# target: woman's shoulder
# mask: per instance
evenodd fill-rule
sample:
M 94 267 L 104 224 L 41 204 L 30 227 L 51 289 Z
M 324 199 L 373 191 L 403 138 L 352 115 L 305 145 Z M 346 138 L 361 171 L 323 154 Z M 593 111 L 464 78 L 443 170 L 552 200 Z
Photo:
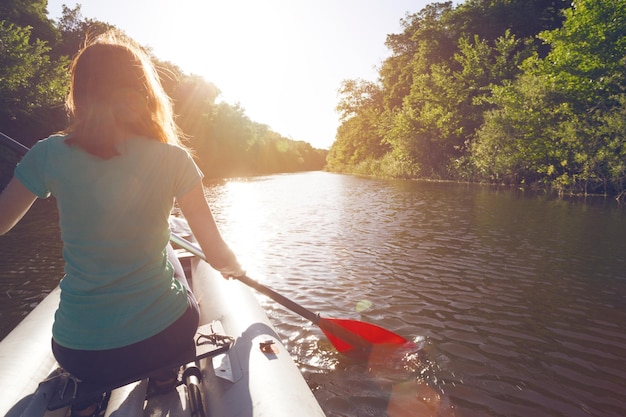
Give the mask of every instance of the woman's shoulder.
M 36 153 L 39 152 L 43 152 L 48 153 L 62 147 L 67 148 L 64 142 L 68 135 L 58 134 L 54 134 L 38 141 L 32 146 L 31 151 Z
M 39 143 L 50 146 L 50 145 L 54 145 L 55 146 L 60 144 L 64 144 L 65 139 L 67 139 L 68 135 L 57 133 L 59 134 L 53 134 L 45 138 L 38 141 L 37 143 Z

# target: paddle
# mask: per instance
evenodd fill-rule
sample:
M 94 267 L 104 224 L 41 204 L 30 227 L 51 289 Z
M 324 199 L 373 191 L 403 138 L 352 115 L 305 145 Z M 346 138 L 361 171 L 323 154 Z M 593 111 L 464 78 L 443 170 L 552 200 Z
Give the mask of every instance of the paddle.
M 0 142 L 9 148 L 18 153 L 23 156 L 29 149 L 29 148 L 6 135 L 6 134 L 0 132 Z
M 406 345 L 408 341 L 404 338 L 392 332 L 378 326 L 368 323 L 355 320 L 344 319 L 324 318 L 260 283 L 245 275 L 240 277 L 233 277 L 246 285 L 253 288 L 292 311 L 319 326 L 322 331 L 340 353 L 359 356 L 366 355 L 376 347 L 383 345 L 389 347 Z M 201 248 L 176 234 L 171 232 L 170 240 L 175 244 L 206 261 L 206 257 Z
M 13 175 L 13 171 L 20 158 L 30 149 L 1 132 L 0 133 L 0 157 L 0 191 L 2 191 L 9 182 Z

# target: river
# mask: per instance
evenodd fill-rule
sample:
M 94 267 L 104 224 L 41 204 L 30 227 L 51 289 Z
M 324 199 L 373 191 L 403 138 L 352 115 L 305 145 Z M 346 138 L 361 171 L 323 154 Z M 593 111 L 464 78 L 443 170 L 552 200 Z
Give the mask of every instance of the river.
M 607 198 L 557 198 L 515 190 L 463 184 L 378 180 L 319 172 L 238 179 L 210 185 L 207 192 L 218 224 L 248 270 L 247 274 L 324 316 L 372 322 L 415 342 L 419 349 L 373 358 L 367 363 L 355 362 L 336 353 L 317 327 L 262 296 L 258 296 L 328 416 L 521 416 L 625 416 L 626 408 L 626 208 Z M 17 228 L 0 239 L 0 275 L 5 288 L 0 309 L 0 338 L 5 335 L 56 283 L 63 271 L 53 201 L 40 201 Z

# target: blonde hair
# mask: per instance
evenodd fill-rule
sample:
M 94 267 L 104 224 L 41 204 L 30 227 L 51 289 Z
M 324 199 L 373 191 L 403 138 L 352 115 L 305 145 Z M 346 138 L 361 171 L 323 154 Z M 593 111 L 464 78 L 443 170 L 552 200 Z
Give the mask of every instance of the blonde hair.
M 128 134 L 145 137 L 166 143 L 182 146 L 179 138 L 181 134 L 175 122 L 171 100 L 164 91 L 155 68 L 147 54 L 127 37 L 116 31 L 109 31 L 87 42 L 84 48 L 77 54 L 71 66 L 71 87 L 66 102 L 70 123 L 64 133 L 69 135 L 66 143 L 78 146 L 91 154 L 107 159 L 120 154 L 116 146 L 123 141 Z

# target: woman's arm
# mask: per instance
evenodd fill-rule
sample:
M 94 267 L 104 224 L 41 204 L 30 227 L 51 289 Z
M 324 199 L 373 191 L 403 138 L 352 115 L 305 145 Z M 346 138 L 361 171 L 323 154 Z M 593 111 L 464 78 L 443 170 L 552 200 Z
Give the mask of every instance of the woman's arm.
M 37 197 L 24 186 L 19 180 L 14 177 L 9 183 L 0 195 L 0 235 L 3 235 L 13 228 L 32 206 Z
M 205 197 L 203 187 L 200 181 L 193 189 L 177 200 L 183 214 L 192 230 L 195 237 L 206 256 L 207 260 L 212 267 L 220 271 L 224 276 L 240 276 L 245 274 L 238 262 L 235 255 L 223 239 L 217 226 L 207 201 Z

